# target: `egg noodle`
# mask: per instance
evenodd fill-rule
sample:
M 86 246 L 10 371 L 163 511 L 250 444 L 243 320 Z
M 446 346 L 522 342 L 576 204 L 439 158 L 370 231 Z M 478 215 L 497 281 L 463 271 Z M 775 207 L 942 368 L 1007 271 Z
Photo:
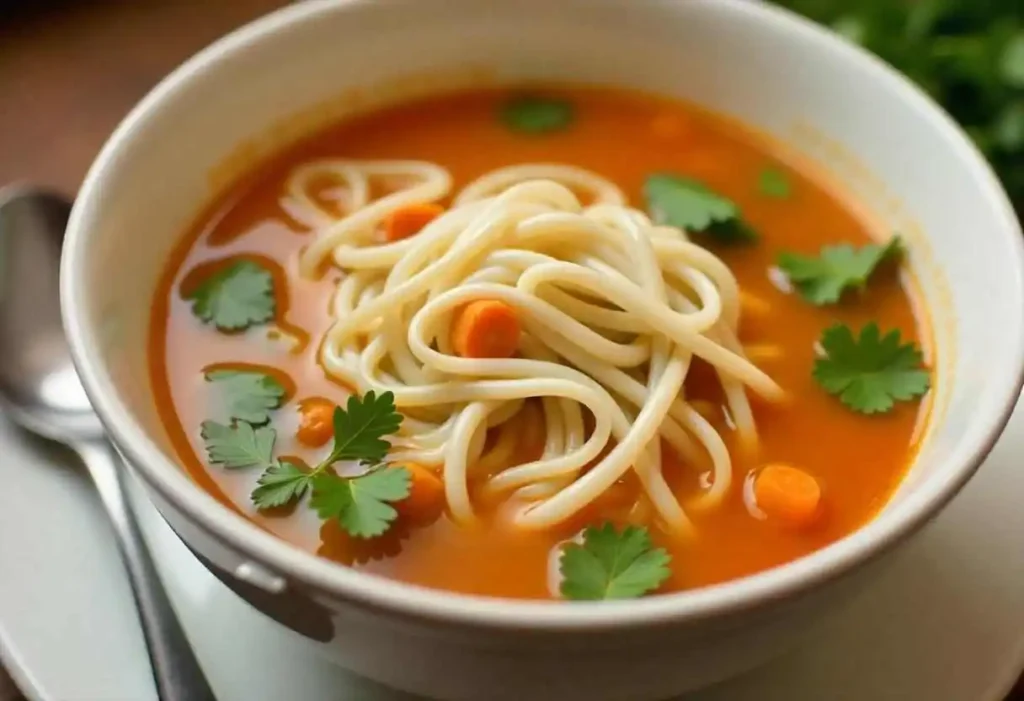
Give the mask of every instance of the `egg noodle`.
M 688 513 L 718 505 L 734 483 L 727 446 L 714 426 L 687 401 L 683 385 L 695 356 L 715 367 L 731 419 L 746 447 L 756 447 L 757 434 L 746 390 L 774 402 L 783 398 L 781 387 L 745 357 L 737 338 L 741 299 L 736 279 L 722 261 L 674 227 L 656 225 L 643 213 L 628 206 L 622 190 L 597 174 L 565 165 L 528 164 L 489 172 L 456 194 L 449 209 L 412 237 L 383 244 L 378 230 L 389 213 L 412 204 L 439 201 L 451 195 L 452 179 L 447 170 L 425 161 L 321 160 L 304 164 L 290 174 L 282 204 L 292 217 L 316 233 L 298 261 L 302 274 L 314 277 L 329 261 L 344 273 L 333 301 L 333 325 L 321 341 L 319 359 L 328 374 L 361 393 L 391 391 L 405 419 L 388 461 L 414 461 L 437 470 L 443 480 L 449 513 L 459 522 L 473 522 L 475 509 L 468 484 L 480 481 L 489 496 L 509 498 L 517 525 L 540 530 L 571 518 L 633 469 L 643 489 L 634 511 L 656 517 L 666 529 L 685 534 L 692 530 Z M 469 359 L 455 354 L 449 332 L 455 317 L 468 302 L 484 299 L 502 301 L 517 310 L 523 331 L 515 358 Z M 713 466 L 701 492 L 683 505 L 662 474 L 662 440 L 688 464 Z M 531 431 L 543 441 L 543 452 L 537 461 L 513 465 L 517 443 Z M 313 195 L 315 183 L 337 182 L 342 214 Z

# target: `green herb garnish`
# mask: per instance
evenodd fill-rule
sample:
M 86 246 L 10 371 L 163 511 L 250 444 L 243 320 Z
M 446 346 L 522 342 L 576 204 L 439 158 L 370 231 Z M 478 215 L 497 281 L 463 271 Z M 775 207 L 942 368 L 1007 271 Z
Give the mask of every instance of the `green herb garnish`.
M 203 421 L 201 429 L 201 433 L 210 462 L 231 469 L 245 468 L 254 466 L 268 468 L 274 464 L 272 454 L 277 432 L 268 427 L 256 428 L 246 422 L 238 422 L 231 425 L 226 425 L 211 421 Z
M 792 186 L 786 173 L 775 168 L 769 167 L 761 171 L 758 180 L 758 189 L 761 194 L 767 197 L 775 199 L 787 199 L 792 193 Z
M 333 418 L 334 443 L 328 456 L 307 473 L 295 464 L 285 462 L 268 464 L 250 498 L 258 508 L 272 508 L 286 505 L 301 498 L 308 489 L 312 491 L 311 505 L 324 520 L 334 518 L 354 537 L 374 537 L 384 532 L 398 514 L 390 504 L 409 496 L 410 476 L 406 468 L 381 465 L 390 447 L 384 437 L 397 431 L 403 419 L 394 406 L 394 395 L 389 391 L 378 396 L 372 391 L 361 397 L 350 396 L 346 408 L 336 407 Z M 331 469 L 332 464 L 343 460 L 355 460 L 370 468 L 367 472 L 355 477 L 340 476 Z
M 206 323 L 211 323 L 222 331 L 240 331 L 252 326 L 266 323 L 273 319 L 275 312 L 275 303 L 273 277 L 270 271 L 257 263 L 247 260 L 239 260 L 212 274 L 185 297 L 193 302 L 193 314 Z
M 504 103 L 501 109 L 501 118 L 505 125 L 514 131 L 531 134 L 544 134 L 564 130 L 570 125 L 574 117 L 573 104 L 566 100 L 533 96 L 519 96 L 511 99 Z
M 205 375 L 206 380 L 217 385 L 222 392 L 227 414 L 234 420 L 246 422 L 254 426 L 258 426 L 269 423 L 271 411 L 280 407 L 286 389 L 272 376 L 261 372 L 226 369 L 207 371 Z
M 896 401 L 908 401 L 924 395 L 930 389 L 930 373 L 922 365 L 923 359 L 921 351 L 912 343 L 901 344 L 900 331 L 894 330 L 882 336 L 877 324 L 873 322 L 864 327 L 857 339 L 850 328 L 839 323 L 823 331 L 820 344 L 826 356 L 816 360 L 813 371 L 814 379 L 829 393 L 838 397 L 847 406 L 857 412 L 865 414 L 885 413 L 892 409 Z
M 778 265 L 804 299 L 816 305 L 837 304 L 845 291 L 864 288 L 872 274 L 883 261 L 894 258 L 900 254 L 902 247 L 900 236 L 895 236 L 885 245 L 869 244 L 857 249 L 848 244 L 822 247 L 819 257 L 811 257 L 785 252 L 779 255 Z
M 663 548 L 654 548 L 647 530 L 641 527 L 627 526 L 620 533 L 610 522 L 599 526 L 584 529 L 582 544 L 570 543 L 563 547 L 560 562 L 562 580 L 560 591 L 565 598 L 576 600 L 598 600 L 636 598 L 656 589 L 670 576 L 669 564 L 672 559 Z
M 377 467 L 358 477 L 345 479 L 328 472 L 322 472 L 311 476 L 313 493 L 310 503 L 322 520 L 336 519 L 351 536 L 362 538 L 372 538 L 384 533 L 397 516 L 397 512 L 391 504 L 407 497 L 410 493 L 411 479 L 408 470 L 400 467 Z
M 308 473 L 295 463 L 287 460 L 280 460 L 279 462 L 268 467 L 258 481 L 258 486 L 251 494 L 252 501 L 261 509 L 265 509 L 285 506 L 302 498 L 310 486 L 310 478 Z
M 352 537 L 369 538 L 383 534 L 398 515 L 392 504 L 407 497 L 411 488 L 411 476 L 406 468 L 381 464 L 391 445 L 383 438 L 399 429 L 403 417 L 397 412 L 391 391 L 378 396 L 371 390 L 362 397 L 350 396 L 346 408 L 336 407 L 333 415 L 334 443 L 327 457 L 310 470 L 288 459 L 277 460 L 273 456 L 276 432 L 272 427 L 253 425 L 269 421 L 269 412 L 279 406 L 285 389 L 271 377 L 257 372 L 221 370 L 207 373 L 207 379 L 224 385 L 232 423 L 228 425 L 212 421 L 203 421 L 201 433 L 210 463 L 232 469 L 259 467 L 264 470 L 250 498 L 258 509 L 283 507 L 298 501 L 308 492 L 312 493 L 310 504 L 323 520 L 336 519 Z M 331 467 L 341 460 L 353 460 L 368 468 L 363 474 L 351 477 L 338 475 Z
M 373 465 L 382 461 L 390 448 L 390 444 L 382 438 L 398 431 L 403 418 L 395 409 L 393 392 L 385 392 L 378 396 L 371 390 L 360 399 L 355 396 L 350 397 L 347 404 L 347 411 L 340 407 L 336 408 L 333 416 L 334 432 L 334 444 L 331 453 L 325 462 L 332 463 L 341 460 L 357 460 L 366 465 Z
M 715 192 L 699 181 L 670 173 L 659 173 L 648 176 L 644 188 L 648 209 L 655 222 L 680 228 L 689 233 L 704 234 L 718 241 L 727 243 L 756 241 L 758 235 L 742 218 L 739 210 L 734 202 Z

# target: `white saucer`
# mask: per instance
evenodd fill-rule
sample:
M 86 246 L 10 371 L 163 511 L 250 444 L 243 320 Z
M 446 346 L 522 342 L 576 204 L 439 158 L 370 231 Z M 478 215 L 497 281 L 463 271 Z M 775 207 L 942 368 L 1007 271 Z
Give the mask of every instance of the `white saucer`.
M 850 607 L 802 647 L 775 664 L 691 697 L 688 701 L 889 701 L 1002 701 L 1024 664 L 1024 555 L 1024 476 L 1019 457 L 1024 454 L 1024 410 L 1018 410 L 1002 440 L 969 488 Z M 0 419 L 0 647 L 6 667 L 32 701 L 149 701 L 155 698 L 129 592 L 99 508 L 85 476 L 65 453 L 29 439 Z M 410 697 L 352 677 L 323 661 L 301 641 L 253 611 L 202 568 L 148 504 L 136 494 L 135 503 L 171 595 L 220 701 L 337 701 L 399 701 Z

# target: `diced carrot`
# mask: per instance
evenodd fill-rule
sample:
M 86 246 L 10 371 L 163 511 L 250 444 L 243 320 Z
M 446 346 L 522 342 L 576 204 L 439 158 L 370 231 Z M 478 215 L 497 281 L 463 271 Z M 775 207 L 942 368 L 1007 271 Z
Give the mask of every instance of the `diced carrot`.
M 407 470 L 410 475 L 410 493 L 406 498 L 394 504 L 395 508 L 401 516 L 414 523 L 423 524 L 431 522 L 439 516 L 444 508 L 445 498 L 444 486 L 440 477 L 425 466 L 412 462 L 400 465 Z
M 754 494 L 757 505 L 770 519 L 776 519 L 791 527 L 803 528 L 813 525 L 820 515 L 822 494 L 820 485 L 814 477 L 799 469 L 783 464 L 772 464 L 763 468 L 754 479 Z
M 521 330 L 519 318 L 516 310 L 506 303 L 495 300 L 477 300 L 466 305 L 457 316 L 456 320 L 452 327 L 452 344 L 457 354 L 465 358 L 507 358 L 512 356 L 518 348 Z
M 414 203 L 400 208 L 390 213 L 384 220 L 384 237 L 387 242 L 394 242 L 407 238 L 417 233 L 446 210 L 441 205 L 434 203 Z
M 333 416 L 336 405 L 328 399 L 317 397 L 302 400 L 299 405 L 300 423 L 295 435 L 298 441 L 310 447 L 319 447 L 325 445 L 333 436 Z

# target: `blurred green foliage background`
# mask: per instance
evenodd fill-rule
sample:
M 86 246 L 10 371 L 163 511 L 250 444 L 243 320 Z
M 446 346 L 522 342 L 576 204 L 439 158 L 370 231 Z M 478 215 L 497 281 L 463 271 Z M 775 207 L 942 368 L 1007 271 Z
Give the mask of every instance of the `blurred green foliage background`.
M 862 45 L 905 73 L 942 105 L 960 122 L 995 168 L 1019 211 L 1024 214 L 1024 0 L 775 0 L 779 4 L 829 26 L 852 41 Z

